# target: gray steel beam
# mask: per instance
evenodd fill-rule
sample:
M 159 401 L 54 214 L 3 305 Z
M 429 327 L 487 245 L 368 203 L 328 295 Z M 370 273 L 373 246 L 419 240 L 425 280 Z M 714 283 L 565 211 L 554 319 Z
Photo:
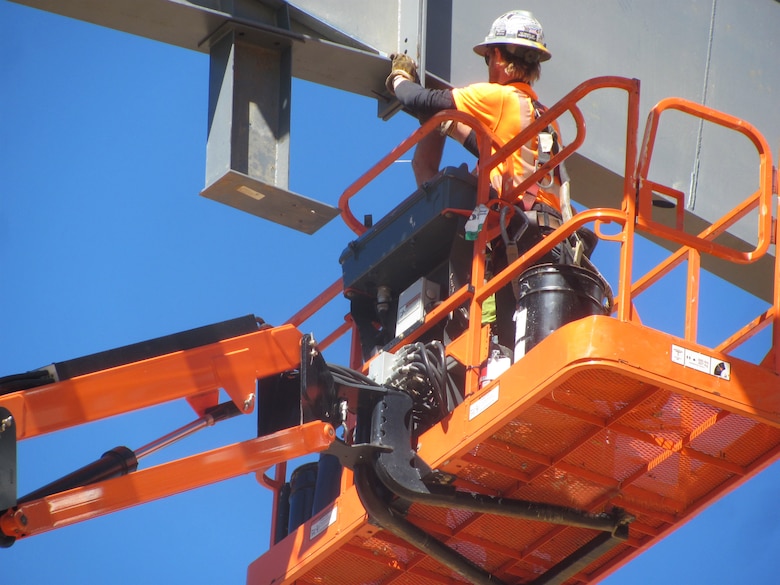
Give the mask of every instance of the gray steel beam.
M 292 76 L 374 98 L 383 93 L 387 67 L 386 55 L 399 49 L 400 32 L 396 23 L 399 16 L 399 1 L 416 6 L 421 0 L 402 0 L 375 2 L 360 0 L 314 0 L 289 3 L 278 0 L 135 0 L 127 2 L 119 0 L 10 0 L 17 3 L 199 52 L 209 53 L 214 38 L 227 28 L 240 28 L 243 34 L 262 45 L 269 39 L 285 38 L 294 41 L 292 48 Z M 289 22 L 280 24 L 277 17 L 280 11 L 288 13 Z
M 193 50 L 200 50 L 200 43 L 211 35 L 231 15 L 220 7 L 233 3 L 206 0 L 189 2 L 177 0 L 134 0 L 127 2 L 112 0 L 11 0 L 17 3 L 26 5 L 53 13 Z
M 388 60 L 367 43 L 329 23 L 279 0 L 235 0 L 231 1 L 135 0 L 131 2 L 96 0 L 19 0 L 23 4 L 193 50 L 210 54 L 209 111 L 205 187 L 201 195 L 306 233 L 312 233 L 339 214 L 337 208 L 289 191 L 289 153 L 291 102 L 291 80 L 293 76 L 352 92 L 378 98 L 382 106 L 390 102 L 384 86 Z M 370 6 L 361 1 L 353 0 L 351 16 L 365 23 L 364 32 L 372 42 L 399 44 L 398 27 L 386 26 L 398 18 L 398 5 L 392 1 Z M 319 9 L 327 8 L 334 14 L 343 13 L 345 6 L 325 2 Z M 403 0 L 417 7 L 418 0 Z
M 290 3 L 277 0 L 134 0 L 130 2 L 98 0 L 17 0 L 23 4 L 193 50 L 210 54 L 209 112 L 205 187 L 201 195 L 310 234 L 339 214 L 336 208 L 289 191 L 289 136 L 292 76 L 378 99 L 378 112 L 385 118 L 397 112 L 397 105 L 387 94 L 384 83 L 388 68 L 386 53 L 403 50 L 423 60 L 425 0 L 401 0 L 366 3 L 362 0 L 324 0 Z
M 426 65 L 428 86 L 459 85 L 485 80 L 484 64 L 470 49 L 485 36 L 493 18 L 518 6 L 514 0 L 479 2 L 468 0 L 296 0 L 292 2 L 274 0 L 12 0 L 20 3 L 206 53 L 219 29 L 242 30 L 262 46 L 262 39 L 285 38 L 290 43 L 292 76 L 378 99 L 380 114 L 385 118 L 397 110 L 384 89 L 388 54 L 402 49 L 414 54 Z M 773 148 L 780 145 L 780 119 L 774 111 L 780 76 L 775 57 L 780 49 L 780 3 L 776 0 L 660 0 L 651 3 L 640 0 L 524 0 L 522 8 L 532 10 L 544 26 L 553 59 L 546 63 L 537 89 L 544 103 L 552 104 L 585 79 L 603 75 L 618 75 L 642 79 L 642 116 L 663 97 L 680 96 L 745 119 L 760 130 Z M 650 178 L 686 193 L 686 223 L 693 232 L 703 223 L 710 223 L 755 190 L 754 154 L 742 139 L 693 120 L 671 119 L 659 134 Z M 622 173 L 624 100 L 618 93 L 601 92 L 581 105 L 588 124 L 588 139 L 581 149 L 580 179 L 574 172 L 573 197 L 587 207 L 597 206 L 599 187 L 585 183 L 590 178 Z M 754 222 L 742 221 L 730 232 L 741 241 L 755 243 Z M 275 18 L 280 7 L 289 13 L 289 26 L 280 26 Z M 771 283 L 760 287 L 760 297 L 771 298 Z M 268 184 L 286 192 L 277 174 Z M 719 270 L 715 273 L 734 282 L 734 275 Z M 221 159 L 208 165 L 220 167 Z
M 291 87 L 290 41 L 283 38 L 278 42 L 279 48 L 269 48 L 241 40 L 241 30 L 231 29 L 210 44 L 209 114 L 206 165 L 206 187 L 200 195 L 310 234 L 338 214 L 336 210 L 288 191 L 290 109 Z

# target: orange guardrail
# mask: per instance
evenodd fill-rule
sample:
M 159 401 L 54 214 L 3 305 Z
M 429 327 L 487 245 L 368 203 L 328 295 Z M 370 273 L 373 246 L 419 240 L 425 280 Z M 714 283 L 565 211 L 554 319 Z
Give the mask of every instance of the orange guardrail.
M 751 263 L 765 254 L 774 238 L 772 219 L 772 198 L 776 193 L 770 149 L 762 135 L 748 123 L 713 109 L 678 98 L 663 99 L 649 114 L 645 132 L 639 149 L 639 81 L 620 77 L 600 77 L 581 83 L 507 144 L 499 146 L 494 135 L 474 118 L 459 111 L 439 112 L 392 150 L 344 191 L 339 200 L 341 215 L 348 227 L 361 236 L 367 229 L 351 212 L 349 201 L 445 120 L 457 120 L 476 131 L 480 155 L 476 169 L 478 202 L 489 202 L 489 172 L 546 127 L 567 113 L 575 120 L 575 137 L 548 161 L 502 198 L 509 199 L 523 192 L 574 153 L 585 141 L 585 121 L 577 103 L 598 89 L 617 89 L 625 91 L 627 96 L 625 159 L 621 208 L 592 209 L 581 212 L 484 284 L 484 247 L 495 234 L 495 213 L 477 239 L 471 281 L 474 285 L 456 292 L 445 303 L 452 307 L 469 301 L 471 314 L 479 314 L 484 301 L 518 275 L 524 268 L 583 226 L 593 222 L 598 238 L 618 243 L 621 247 L 614 307 L 616 319 L 636 322 L 634 300 L 681 263 L 688 262 L 688 288 L 686 295 L 685 339 L 696 340 L 700 255 L 709 254 L 735 264 Z M 668 110 L 676 110 L 734 131 L 746 137 L 756 148 L 759 161 L 759 189 L 700 233 L 694 235 L 685 232 L 683 224 L 683 194 L 676 189 L 648 180 L 648 174 L 660 116 Z M 637 232 L 662 239 L 680 246 L 666 259 L 634 281 L 633 267 Z M 713 241 L 754 209 L 758 212 L 757 245 L 750 252 L 741 252 Z M 776 320 L 780 295 L 775 290 L 773 306 L 718 345 L 718 349 L 731 351 Z M 660 193 L 675 200 L 678 210 L 673 228 L 652 220 L 652 192 Z M 479 364 L 484 357 L 475 344 L 468 352 L 470 364 Z M 330 342 L 351 328 L 348 320 L 326 338 Z M 478 340 L 479 320 L 472 320 L 471 339 Z M 426 325 L 403 341 L 411 342 L 433 325 Z M 619 226 L 619 233 L 608 234 L 603 228 L 607 223 Z M 426 317 L 433 322 L 446 313 L 436 310 Z M 337 296 L 336 283 L 327 290 L 329 300 Z M 775 369 L 780 360 L 768 359 Z

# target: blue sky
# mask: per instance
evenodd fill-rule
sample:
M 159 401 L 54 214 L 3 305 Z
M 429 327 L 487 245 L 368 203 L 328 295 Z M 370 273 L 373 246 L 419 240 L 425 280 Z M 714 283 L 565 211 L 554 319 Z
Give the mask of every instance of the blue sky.
M 3 276 L 0 288 L 0 376 L 251 313 L 280 324 L 339 276 L 338 255 L 354 236 L 338 219 L 310 237 L 197 196 L 204 185 L 208 63 L 206 56 L 0 1 L 0 265 Z M 12 585 L 52 583 L 244 583 L 246 566 L 268 548 L 271 495 L 248 476 L 24 540 L 0 553 L 3 582 Z M 770 582 L 777 572 L 774 552 L 780 543 L 780 528 L 775 503 L 780 470 L 776 465 L 705 512 L 607 580 L 609 584 Z M 374 101 L 298 81 L 294 82 L 290 189 L 335 206 L 341 191 L 416 127 L 410 118 L 400 115 L 385 123 L 377 119 Z M 19 447 L 19 490 L 22 495 L 93 460 L 117 444 L 137 448 L 192 420 L 193 413 L 185 404 L 174 404 L 22 442 Z M 253 437 L 254 416 L 219 424 L 142 462 L 143 466 Z M 400 162 L 366 196 L 366 209 L 378 216 L 414 190 L 409 166 Z M 762 309 L 761 303 L 744 294 L 728 314 L 745 322 Z M 646 317 L 662 324 L 680 313 L 680 308 L 647 304 Z M 706 307 L 716 307 L 726 287 L 713 277 Z M 335 322 L 325 319 L 306 324 L 310 331 L 328 333 Z M 724 322 L 705 321 L 702 334 L 717 336 Z M 327 361 L 345 360 L 340 348 L 334 348 Z M 332 312 L 337 320 L 348 310 L 345 303 Z M 470 158 L 449 150 L 454 162 Z M 647 246 L 649 258 L 659 254 Z

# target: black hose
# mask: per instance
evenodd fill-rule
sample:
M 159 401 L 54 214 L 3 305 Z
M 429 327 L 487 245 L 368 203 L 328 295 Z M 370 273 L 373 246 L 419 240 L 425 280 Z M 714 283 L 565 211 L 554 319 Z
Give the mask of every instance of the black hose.
M 402 539 L 475 585 L 505 585 L 502 581 L 474 564 L 466 558 L 442 542 L 436 539 L 392 510 L 386 502 L 375 492 L 374 487 L 381 483 L 371 468 L 366 465 L 357 465 L 354 474 L 356 490 L 367 512 L 371 521 L 389 532 Z
M 436 390 L 440 413 L 442 417 L 447 415 L 448 411 L 447 388 L 447 377 L 446 356 L 443 344 L 437 341 L 431 344 L 438 350 L 437 360 L 438 358 L 438 366 L 436 369 L 437 386 Z

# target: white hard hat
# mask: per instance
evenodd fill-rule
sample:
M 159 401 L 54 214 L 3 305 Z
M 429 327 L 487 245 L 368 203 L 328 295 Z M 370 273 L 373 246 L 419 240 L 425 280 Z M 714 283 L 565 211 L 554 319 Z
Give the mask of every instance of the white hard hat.
M 544 41 L 544 34 L 540 22 L 534 18 L 531 12 L 522 10 L 514 10 L 502 15 L 494 21 L 487 36 L 484 41 L 473 48 L 474 52 L 482 56 L 487 53 L 489 46 L 498 44 L 507 45 L 510 52 L 514 53 L 511 46 L 532 48 L 539 53 L 539 61 L 545 61 L 551 58 L 551 54 Z

